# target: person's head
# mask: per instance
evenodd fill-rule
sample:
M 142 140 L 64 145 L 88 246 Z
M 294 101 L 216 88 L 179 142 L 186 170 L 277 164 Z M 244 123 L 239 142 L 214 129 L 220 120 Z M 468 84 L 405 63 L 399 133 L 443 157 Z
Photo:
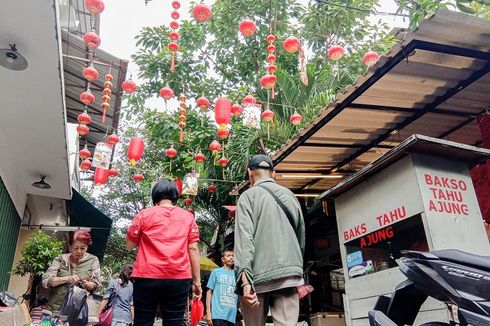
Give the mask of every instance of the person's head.
M 231 250 L 225 250 L 222 254 L 221 260 L 222 260 L 224 266 L 226 266 L 230 268 L 233 267 L 234 263 L 234 252 Z
M 129 264 L 126 264 L 122 269 L 120 273 L 119 278 L 121 279 L 122 283 L 123 286 L 127 285 L 130 280 L 131 282 L 131 275 L 133 271 L 133 265 Z
M 250 184 L 253 186 L 257 181 L 268 178 L 275 178 L 275 173 L 273 169 L 273 162 L 268 156 L 264 155 L 254 155 L 250 160 L 247 167 L 248 176 Z
M 173 202 L 177 201 L 179 195 L 177 186 L 174 182 L 167 179 L 159 179 L 153 187 L 152 190 L 152 201 L 154 205 L 158 205 L 162 200 L 169 200 Z
M 91 235 L 88 231 L 80 230 L 76 230 L 78 231 L 71 232 L 69 238 L 69 247 L 71 255 L 77 261 L 83 257 L 87 251 L 88 247 L 92 244 L 92 240 Z

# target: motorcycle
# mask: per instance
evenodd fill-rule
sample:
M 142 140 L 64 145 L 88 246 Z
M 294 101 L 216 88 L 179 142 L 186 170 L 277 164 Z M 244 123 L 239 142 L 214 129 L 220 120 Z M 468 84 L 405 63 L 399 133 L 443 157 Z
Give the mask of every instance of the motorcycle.
M 427 298 L 431 297 L 441 302 L 445 303 L 451 313 L 452 319 L 449 323 L 440 321 L 424 323 L 423 326 L 436 325 L 459 325 L 490 326 L 490 257 L 479 256 L 458 250 L 441 250 L 432 252 L 402 251 L 403 256 L 399 262 L 399 267 L 402 273 L 406 276 L 407 280 L 397 285 L 391 296 L 380 296 L 373 310 L 369 312 L 369 321 L 371 326 L 384 326 L 413 325 L 420 308 Z

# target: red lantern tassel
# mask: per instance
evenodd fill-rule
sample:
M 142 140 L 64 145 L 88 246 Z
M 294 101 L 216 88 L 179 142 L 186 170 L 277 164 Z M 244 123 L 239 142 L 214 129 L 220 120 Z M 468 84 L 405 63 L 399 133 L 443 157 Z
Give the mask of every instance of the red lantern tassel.
M 172 52 L 171 61 L 171 66 L 170 68 L 171 72 L 174 72 L 175 64 L 175 52 Z
M 180 129 L 180 134 L 179 139 L 180 143 L 183 143 L 184 137 L 183 128 Z
M 102 118 L 102 123 L 105 124 L 106 120 L 106 111 L 104 108 Z
M 273 86 L 271 90 L 271 99 L 274 100 L 275 98 L 275 86 Z

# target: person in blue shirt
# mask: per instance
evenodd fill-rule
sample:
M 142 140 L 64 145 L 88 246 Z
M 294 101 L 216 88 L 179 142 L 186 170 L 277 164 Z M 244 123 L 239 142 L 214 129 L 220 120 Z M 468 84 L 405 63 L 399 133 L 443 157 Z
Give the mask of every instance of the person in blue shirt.
M 221 259 L 223 263 L 223 267 L 214 269 L 211 274 L 207 284 L 206 305 L 206 309 L 207 321 L 209 326 L 226 326 L 235 325 L 237 312 L 237 303 L 238 297 L 235 293 L 236 277 L 234 269 L 234 255 L 233 251 L 224 251 Z
M 133 270 L 133 266 L 128 264 L 123 267 L 120 273 L 119 278 L 115 280 L 111 280 L 107 288 L 102 301 L 99 307 L 99 314 L 106 307 L 109 302 L 112 293 L 115 293 L 114 300 L 111 304 L 113 305 L 112 320 L 111 326 L 128 326 L 132 324 L 134 320 L 133 291 L 133 281 L 131 278 L 131 274 Z

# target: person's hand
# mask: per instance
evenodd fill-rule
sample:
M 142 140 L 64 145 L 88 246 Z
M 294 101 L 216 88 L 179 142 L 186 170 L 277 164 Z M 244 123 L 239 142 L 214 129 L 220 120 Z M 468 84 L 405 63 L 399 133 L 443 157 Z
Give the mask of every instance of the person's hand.
M 258 299 L 257 294 L 252 289 L 250 284 L 245 284 L 243 287 L 243 300 L 250 308 L 254 308 L 258 307 L 260 303 Z
M 69 277 L 68 275 L 67 282 L 71 285 L 77 284 L 81 280 L 79 276 L 77 275 L 70 275 Z
M 212 317 L 212 316 L 211 312 L 210 312 L 206 314 L 206 319 L 208 326 L 213 326 Z
M 80 281 L 80 282 L 87 291 L 92 292 L 96 287 L 96 283 L 94 282 L 83 280 Z
M 196 298 L 200 299 L 202 295 L 202 288 L 200 283 L 197 283 L 193 282 L 192 287 L 193 294 L 194 298 Z

